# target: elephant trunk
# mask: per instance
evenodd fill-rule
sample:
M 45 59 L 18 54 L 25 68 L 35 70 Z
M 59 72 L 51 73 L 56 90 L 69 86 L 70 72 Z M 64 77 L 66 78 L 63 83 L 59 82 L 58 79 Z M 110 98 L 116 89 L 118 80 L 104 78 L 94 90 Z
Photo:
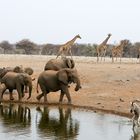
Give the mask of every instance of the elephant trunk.
M 76 84 L 75 91 L 78 91 L 81 87 L 80 79 L 78 77 L 75 82 Z
M 32 90 L 32 84 L 29 84 L 29 97 L 26 99 L 30 99 L 31 98 Z

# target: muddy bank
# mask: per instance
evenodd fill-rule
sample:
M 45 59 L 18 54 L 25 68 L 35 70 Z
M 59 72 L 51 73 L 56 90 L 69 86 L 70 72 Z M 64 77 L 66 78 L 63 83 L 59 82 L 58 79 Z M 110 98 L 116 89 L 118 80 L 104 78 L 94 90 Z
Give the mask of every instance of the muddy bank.
M 16 102 L 16 104 L 31 105 L 43 105 L 47 106 L 62 107 L 68 107 L 74 109 L 78 109 L 76 108 L 81 109 L 91 111 L 99 113 L 99 112 L 108 114 L 112 114 L 122 116 L 129 118 L 130 118 L 133 116 L 129 113 L 128 113 L 112 110 L 108 110 L 95 107 L 87 106 L 83 106 L 71 104 L 65 104 L 61 103 L 63 104 L 55 103 L 50 103 L 36 102 L 20 101 L 15 101 L 5 100 L 0 104 L 4 103 L 8 103 L 13 104 L 11 103 L 15 104 Z

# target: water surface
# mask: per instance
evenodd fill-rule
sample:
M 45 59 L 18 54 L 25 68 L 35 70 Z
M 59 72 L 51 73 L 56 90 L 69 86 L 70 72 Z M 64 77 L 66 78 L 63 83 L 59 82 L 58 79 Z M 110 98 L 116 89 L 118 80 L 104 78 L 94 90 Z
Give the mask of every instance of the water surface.
M 62 139 L 69 140 L 138 140 L 138 136 L 134 135 L 132 129 L 132 124 L 128 118 L 118 116 L 100 113 L 95 113 L 91 111 L 87 111 L 82 109 L 73 109 L 70 107 L 56 107 L 48 106 L 50 107 L 39 105 L 41 106 L 34 106 L 36 105 L 28 106 L 19 104 L 5 104 L 0 106 L 0 139 L 5 140 L 20 140 L 42 140 L 46 139 L 51 140 L 64 140 Z

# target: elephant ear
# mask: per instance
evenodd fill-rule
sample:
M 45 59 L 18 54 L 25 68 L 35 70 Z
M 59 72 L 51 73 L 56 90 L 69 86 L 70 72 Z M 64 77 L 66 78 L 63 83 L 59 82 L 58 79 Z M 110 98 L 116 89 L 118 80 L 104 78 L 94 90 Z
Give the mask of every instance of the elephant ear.
M 59 81 L 64 84 L 67 85 L 68 85 L 68 78 L 66 70 L 60 70 L 59 72 L 58 70 L 57 76 Z
M 72 64 L 71 68 L 74 68 L 75 67 L 75 63 L 73 59 L 71 59 L 71 66 Z
M 34 71 L 33 70 L 33 69 L 29 67 L 25 67 L 27 68 L 24 68 L 24 72 L 28 74 L 28 75 L 32 75 Z
M 23 84 L 24 86 L 24 75 L 20 74 L 19 74 L 17 78 L 17 80 L 18 82 Z
M 68 68 L 74 68 L 75 64 L 73 60 L 69 58 L 67 59 L 66 60 L 66 64 Z

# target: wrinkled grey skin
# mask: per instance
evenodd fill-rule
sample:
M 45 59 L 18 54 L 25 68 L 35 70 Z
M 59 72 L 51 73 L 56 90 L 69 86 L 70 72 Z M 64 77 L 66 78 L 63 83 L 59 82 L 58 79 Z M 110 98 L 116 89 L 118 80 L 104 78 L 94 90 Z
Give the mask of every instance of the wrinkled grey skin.
M 3 77 L 1 80 L 1 83 L 6 85 L 5 86 L 4 88 L 3 88 L 1 93 L 0 94 L 0 101 L 2 100 L 4 92 L 7 90 L 5 89 L 9 89 L 10 95 L 10 100 L 14 100 L 13 95 L 12 97 L 12 92 L 15 88 L 16 89 L 18 93 L 18 97 L 19 101 L 23 98 L 21 97 L 24 97 L 24 86 L 28 86 L 29 88 L 29 97 L 27 98 L 28 100 L 31 96 L 32 90 L 32 80 L 30 76 L 28 74 L 24 73 L 23 73 L 7 72 Z
M 12 71 L 18 73 L 26 73 L 30 75 L 32 75 L 34 71 L 33 70 L 32 68 L 28 67 L 23 68 L 22 66 L 17 66 L 13 68 L 11 67 L 5 67 L 7 68 L 3 67 L 5 68 L 0 68 L 0 81 L 1 79 L 7 72 Z
M 65 94 L 68 100 L 68 103 L 71 103 L 71 99 L 68 87 L 69 87 L 68 84 L 73 83 L 71 82 L 76 83 L 75 91 L 78 91 L 81 87 L 80 80 L 78 76 L 77 71 L 72 69 L 66 68 L 58 71 L 50 70 L 48 70 L 43 72 L 39 75 L 37 85 L 37 93 L 38 91 L 38 85 L 39 83 L 42 92 L 41 94 L 37 96 L 37 100 L 40 100 L 44 95 L 44 102 L 47 102 L 47 94 L 50 92 L 55 92 L 59 90 L 61 91 L 59 102 L 62 102 L 63 98 L 63 97 Z
M 72 68 L 70 69 L 74 68 L 75 64 L 74 60 L 69 58 L 65 58 L 61 59 L 52 59 L 47 62 L 45 66 L 44 70 L 56 70 L 57 71 L 63 68 Z

